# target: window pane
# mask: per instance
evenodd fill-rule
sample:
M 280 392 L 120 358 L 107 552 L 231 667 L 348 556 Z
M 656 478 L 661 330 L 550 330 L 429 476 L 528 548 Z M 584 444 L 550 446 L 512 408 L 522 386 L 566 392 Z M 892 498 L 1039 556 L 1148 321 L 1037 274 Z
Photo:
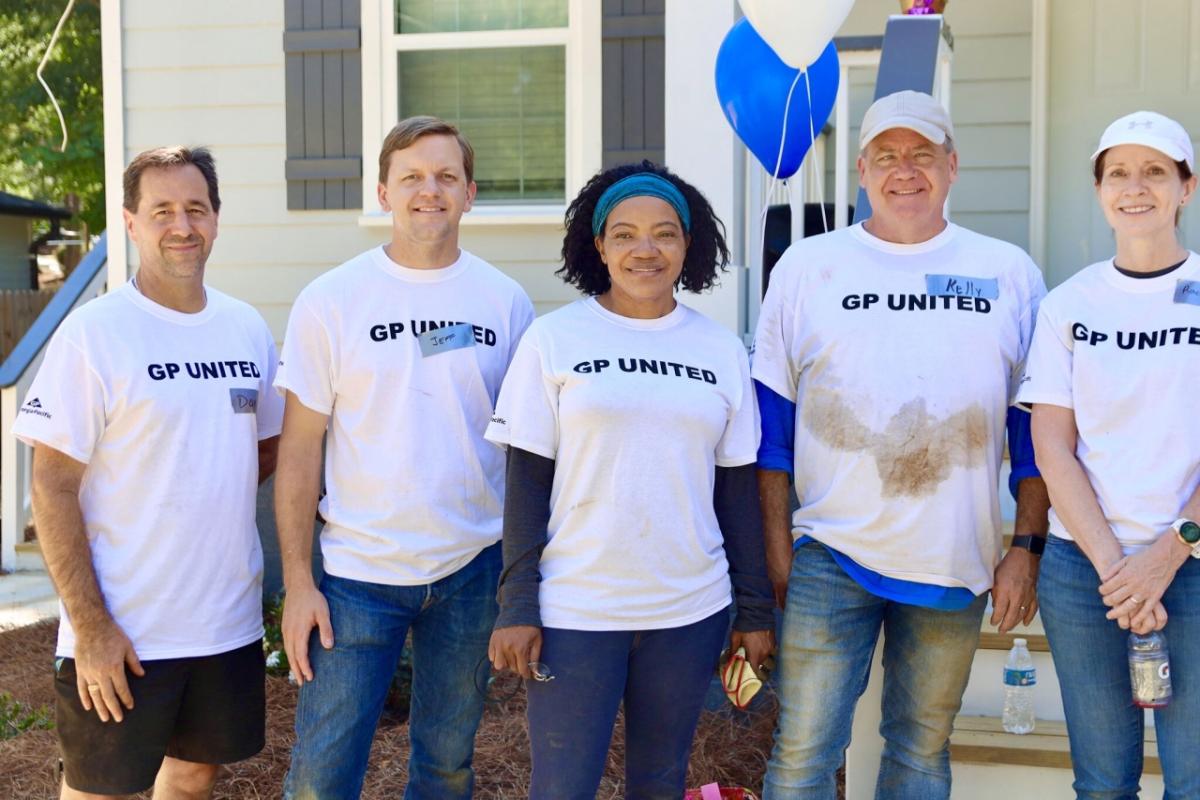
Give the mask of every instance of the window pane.
M 525 29 L 529 28 L 564 27 L 568 24 L 567 0 L 394 0 L 395 32 L 399 34 L 414 33 Z
M 398 53 L 400 118 L 427 113 L 454 122 L 470 140 L 476 152 L 475 171 L 479 202 L 558 200 L 565 199 L 565 49 L 561 46 L 542 47 L 412 51 Z

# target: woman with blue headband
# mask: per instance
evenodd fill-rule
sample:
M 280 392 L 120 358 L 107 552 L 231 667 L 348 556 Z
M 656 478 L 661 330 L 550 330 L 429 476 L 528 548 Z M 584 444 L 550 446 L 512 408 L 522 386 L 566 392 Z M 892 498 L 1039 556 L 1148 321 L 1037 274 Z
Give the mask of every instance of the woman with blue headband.
M 745 347 L 733 333 L 675 300 L 675 289 L 709 289 L 729 259 L 721 224 L 700 192 L 662 167 L 647 162 L 608 170 L 592 179 L 568 208 L 561 275 L 586 297 L 535 321 L 523 338 L 507 375 L 486 437 L 509 448 L 500 609 L 489 652 L 495 667 L 512 669 L 526 678 L 533 765 L 531 798 L 594 798 L 605 765 L 615 717 L 623 703 L 626 723 L 625 798 L 681 798 L 691 744 L 705 695 L 728 630 L 731 593 L 738 601 L 730 647 L 744 649 L 749 665 L 761 665 L 773 647 L 773 601 L 766 575 L 755 476 L 758 421 Z

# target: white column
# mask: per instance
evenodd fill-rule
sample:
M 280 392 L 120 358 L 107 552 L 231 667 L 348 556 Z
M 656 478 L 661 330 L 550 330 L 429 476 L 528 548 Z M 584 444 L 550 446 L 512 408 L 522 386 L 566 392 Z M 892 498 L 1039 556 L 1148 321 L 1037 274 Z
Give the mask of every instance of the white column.
M 123 230 L 122 201 L 122 177 L 126 160 L 123 87 L 123 37 L 120 0 L 101 0 L 101 23 L 104 143 L 104 172 L 107 189 L 105 206 L 106 228 L 108 232 L 107 286 L 118 287 L 127 280 L 127 245 Z
M 735 21 L 735 3 L 730 0 L 669 0 L 665 5 L 665 159 L 667 166 L 704 193 L 731 236 L 735 230 L 734 216 L 742 213 L 742 200 L 735 191 L 735 158 L 739 157 L 734 135 L 721 110 L 715 87 L 715 59 L 722 40 Z M 739 284 L 747 279 L 744 264 L 725 273 L 718 288 L 701 295 L 683 293 L 681 300 L 739 334 L 746 323 L 740 301 Z M 731 242 L 731 253 L 743 251 L 740 242 Z

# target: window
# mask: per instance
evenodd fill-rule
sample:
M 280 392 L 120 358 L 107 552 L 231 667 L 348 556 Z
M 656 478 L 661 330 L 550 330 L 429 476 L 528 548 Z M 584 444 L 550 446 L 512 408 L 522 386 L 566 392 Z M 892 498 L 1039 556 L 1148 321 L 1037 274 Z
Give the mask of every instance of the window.
M 573 43 L 577 38 L 582 6 L 594 0 L 382 0 L 382 20 L 379 140 L 394 121 L 415 114 L 434 114 L 456 123 L 476 149 L 475 178 L 479 188 L 478 205 L 516 205 L 563 204 L 571 187 L 568 99 Z

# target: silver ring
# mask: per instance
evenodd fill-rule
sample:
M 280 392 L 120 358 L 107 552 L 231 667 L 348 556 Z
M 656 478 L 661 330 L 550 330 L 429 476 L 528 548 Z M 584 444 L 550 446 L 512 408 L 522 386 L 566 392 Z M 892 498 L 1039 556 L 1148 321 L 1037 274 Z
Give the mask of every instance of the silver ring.
M 1133 601 L 1136 605 L 1140 605 L 1143 601 L 1136 595 L 1131 595 L 1129 599 Z
M 1025 612 L 1027 609 L 1027 607 L 1025 606 L 1020 606 L 1019 609 L 1021 612 Z
M 86 688 L 89 692 L 100 691 L 100 685 L 96 683 L 89 683 Z

